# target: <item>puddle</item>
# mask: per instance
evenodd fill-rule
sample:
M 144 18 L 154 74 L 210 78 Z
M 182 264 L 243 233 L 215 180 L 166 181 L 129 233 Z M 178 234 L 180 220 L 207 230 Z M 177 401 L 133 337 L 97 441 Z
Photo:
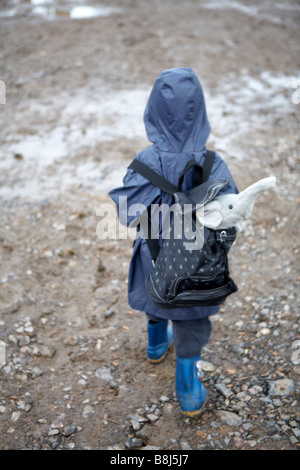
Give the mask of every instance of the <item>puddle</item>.
M 102 191 L 110 189 L 111 185 L 121 184 L 126 168 L 126 162 L 122 164 L 111 160 L 111 156 L 115 150 L 114 141 L 131 139 L 140 140 L 142 146 L 148 145 L 143 124 L 143 114 L 150 90 L 146 89 L 127 90 L 105 93 L 90 92 L 86 89 L 81 89 L 72 97 L 66 92 L 42 102 L 32 102 L 28 106 L 17 111 L 17 118 L 23 128 L 25 123 L 28 130 L 27 135 L 15 128 L 7 136 L 0 150 L 0 195 L 6 199 L 13 197 L 20 197 L 34 199 L 54 194 L 73 185 L 83 184 L 83 186 L 97 188 Z M 111 150 L 104 155 L 100 155 L 102 142 L 111 142 Z M 108 179 L 103 178 L 107 173 L 111 174 Z
M 150 89 L 145 87 L 132 90 L 107 91 L 86 87 L 73 94 L 65 92 L 43 101 L 38 100 L 20 104 L 14 115 L 15 119 L 10 123 L 5 123 L 4 116 L 0 116 L 4 139 L 0 149 L 0 197 L 7 199 L 18 197 L 29 200 L 52 196 L 75 185 L 91 189 L 99 194 L 121 184 L 128 163 L 116 154 L 121 141 L 129 148 L 134 147 L 132 155 L 136 152 L 149 145 L 144 128 L 143 115 Z M 292 87 L 295 77 L 264 72 L 257 78 L 252 78 L 246 70 L 242 70 L 239 76 L 231 75 L 223 79 L 217 92 L 213 94 L 204 86 L 208 115 L 212 129 L 209 143 L 226 159 L 231 157 L 244 158 L 246 150 L 239 143 L 250 134 L 254 148 L 265 130 L 271 129 L 274 121 L 286 114 L 295 112 L 295 106 L 291 103 Z
M 93 6 L 88 5 L 82 0 L 78 6 L 78 2 L 65 0 L 11 0 L 11 8 L 0 12 L 0 17 L 12 17 L 18 15 L 27 15 L 39 16 L 48 19 L 70 18 L 71 19 L 84 19 L 104 16 L 108 16 L 112 14 L 123 12 L 122 8 L 102 6 L 101 5 Z
M 206 99 L 208 114 L 212 129 L 212 141 L 215 148 L 226 158 L 233 156 L 239 158 L 245 158 L 245 152 L 240 144 L 245 134 L 251 132 L 253 146 L 257 145 L 261 139 L 261 134 L 272 127 L 272 123 L 283 116 L 296 111 L 291 99 L 293 92 L 292 86 L 295 81 L 295 76 L 288 76 L 281 74 L 272 74 L 266 71 L 262 72 L 259 78 L 252 78 L 246 70 L 242 70 L 239 77 L 234 76 L 225 78 L 220 85 L 220 93 L 213 95 L 207 92 Z

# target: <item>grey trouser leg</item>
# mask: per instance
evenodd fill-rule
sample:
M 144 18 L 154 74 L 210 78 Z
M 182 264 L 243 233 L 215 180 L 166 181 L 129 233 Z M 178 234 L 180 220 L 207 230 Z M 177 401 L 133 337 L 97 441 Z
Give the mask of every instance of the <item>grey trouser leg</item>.
M 177 321 L 173 321 L 173 330 L 174 342 L 177 356 L 183 358 L 187 358 L 196 356 L 200 354 L 202 349 L 209 341 L 211 335 L 212 327 L 211 323 L 208 317 L 197 320 Z
M 173 332 L 176 355 L 183 358 L 193 357 L 198 355 L 201 353 L 201 349 L 208 343 L 211 335 L 212 327 L 211 323 L 208 317 L 197 320 L 173 321 Z M 160 321 L 160 319 L 156 317 L 147 314 L 147 318 L 154 321 Z

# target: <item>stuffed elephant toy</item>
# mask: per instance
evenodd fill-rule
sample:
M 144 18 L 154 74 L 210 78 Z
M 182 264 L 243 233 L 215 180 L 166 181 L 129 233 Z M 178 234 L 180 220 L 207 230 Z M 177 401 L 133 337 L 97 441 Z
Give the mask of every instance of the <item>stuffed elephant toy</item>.
M 212 229 L 224 229 L 232 227 L 236 227 L 239 232 L 240 230 L 239 222 L 248 217 L 249 217 L 253 209 L 257 196 L 261 193 L 275 187 L 276 183 L 276 177 L 270 176 L 271 177 L 264 178 L 251 185 L 238 194 L 227 194 L 215 197 L 212 201 L 204 204 L 204 209 L 197 211 L 197 217 L 201 224 Z

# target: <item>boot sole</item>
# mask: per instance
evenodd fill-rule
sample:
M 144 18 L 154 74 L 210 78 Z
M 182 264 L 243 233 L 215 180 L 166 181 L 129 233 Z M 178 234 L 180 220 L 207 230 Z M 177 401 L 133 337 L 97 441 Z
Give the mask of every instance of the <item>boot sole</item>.
M 147 356 L 147 361 L 151 363 L 156 364 L 163 362 L 166 356 L 173 344 L 173 340 L 169 345 L 168 347 L 164 353 L 161 357 L 156 359 L 152 359 Z
M 207 402 L 207 396 L 201 408 L 198 410 L 190 412 L 181 410 L 181 413 L 185 416 L 192 417 L 197 417 L 201 415 L 204 410 L 205 406 Z
M 169 349 L 169 347 L 165 352 L 160 358 L 156 359 L 152 359 L 148 357 L 147 358 L 148 362 L 155 364 L 157 364 L 164 361 L 165 358 Z

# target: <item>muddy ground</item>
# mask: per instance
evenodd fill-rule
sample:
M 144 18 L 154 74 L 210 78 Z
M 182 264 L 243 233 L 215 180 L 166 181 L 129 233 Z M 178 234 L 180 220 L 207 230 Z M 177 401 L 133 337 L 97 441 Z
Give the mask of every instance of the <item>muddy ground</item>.
M 270 449 L 297 449 L 299 445 L 299 278 L 299 140 L 299 105 L 292 85 L 299 77 L 299 7 L 297 2 L 259 2 L 149 1 L 117 0 L 113 6 L 122 9 L 107 16 L 78 19 L 69 18 L 67 2 L 54 17 L 35 13 L 28 2 L 2 2 L 0 12 L 0 78 L 6 84 L 6 104 L 0 104 L 1 129 L 0 306 L 2 367 L 0 399 L 1 449 Z M 227 300 L 214 320 L 211 343 L 203 350 L 204 380 L 210 396 L 204 414 L 195 420 L 182 417 L 175 395 L 175 352 L 172 348 L 163 363 L 155 366 L 145 361 L 146 325 L 143 313 L 132 310 L 127 303 L 127 275 L 131 252 L 132 239 L 99 239 L 96 230 L 99 219 L 95 210 L 108 201 L 107 191 L 118 183 L 135 153 L 147 145 L 139 117 L 148 91 L 162 69 L 177 66 L 192 66 L 204 85 L 212 130 L 208 145 L 225 157 L 240 190 L 269 174 L 277 176 L 277 188 L 258 197 L 254 210 L 230 253 L 230 270 L 240 290 Z M 63 129 L 59 140 L 54 132 Z

